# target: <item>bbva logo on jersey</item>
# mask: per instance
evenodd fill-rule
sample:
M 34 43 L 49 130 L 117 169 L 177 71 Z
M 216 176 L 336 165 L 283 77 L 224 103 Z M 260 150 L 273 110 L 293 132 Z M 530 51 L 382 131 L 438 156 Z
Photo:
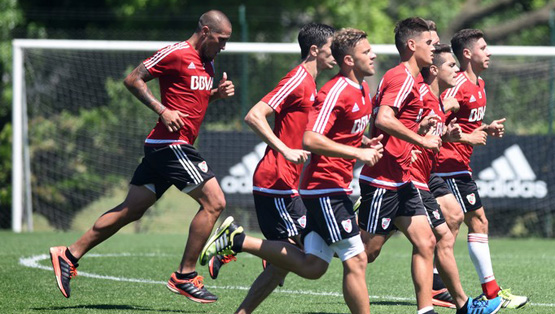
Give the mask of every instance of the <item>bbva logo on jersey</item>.
M 191 90 L 211 90 L 213 85 L 213 79 L 212 77 L 204 76 L 191 76 L 191 87 L 190 85 Z
M 546 181 L 538 180 L 523 152 L 518 144 L 514 144 L 506 149 L 503 155 L 493 160 L 491 166 L 479 172 L 476 182 L 481 197 L 496 198 L 545 198 L 548 194 L 548 189 Z

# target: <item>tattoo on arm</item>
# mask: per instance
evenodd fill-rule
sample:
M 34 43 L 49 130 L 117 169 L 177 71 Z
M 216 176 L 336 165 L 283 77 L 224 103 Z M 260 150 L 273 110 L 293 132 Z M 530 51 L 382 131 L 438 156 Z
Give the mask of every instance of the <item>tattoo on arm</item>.
M 142 63 L 137 67 L 128 75 L 124 81 L 125 85 L 130 92 L 145 105 L 158 114 L 164 110 L 165 106 L 159 101 L 155 98 L 151 91 L 148 87 L 146 83 L 154 78 L 147 70 Z

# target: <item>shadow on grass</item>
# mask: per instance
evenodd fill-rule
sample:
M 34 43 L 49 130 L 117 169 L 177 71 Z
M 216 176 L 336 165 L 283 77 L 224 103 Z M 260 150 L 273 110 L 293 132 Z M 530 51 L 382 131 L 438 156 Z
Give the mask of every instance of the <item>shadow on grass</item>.
M 416 306 L 416 303 L 414 302 L 400 301 L 371 301 L 370 304 L 373 305 L 401 305 L 412 306 Z
M 134 312 L 146 312 L 151 313 L 155 312 L 166 313 L 207 313 L 207 311 L 200 311 L 197 309 L 188 311 L 183 309 L 155 309 L 147 307 L 133 306 L 128 305 L 108 304 L 93 304 L 91 305 L 85 305 L 63 306 L 55 306 L 49 307 L 33 308 L 33 310 L 40 311 L 54 311 L 71 310 L 80 309 L 103 310 L 109 311 L 118 310 L 128 310 Z

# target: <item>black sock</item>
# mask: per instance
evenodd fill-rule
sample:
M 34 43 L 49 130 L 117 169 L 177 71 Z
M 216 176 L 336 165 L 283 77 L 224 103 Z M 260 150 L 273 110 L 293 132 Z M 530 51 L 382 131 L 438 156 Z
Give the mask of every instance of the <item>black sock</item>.
M 78 265 L 78 259 L 72 255 L 68 247 L 65 252 L 65 256 L 70 260 L 75 267 L 79 266 Z
M 441 278 L 439 274 L 434 273 L 433 276 L 433 290 L 441 290 L 445 288 L 447 288 L 446 287 Z
M 467 314 L 468 312 L 467 306 L 468 306 L 469 299 L 467 299 L 467 300 L 463 306 L 463 307 L 457 310 L 456 313 L 457 314 Z
M 199 274 L 195 271 L 187 273 L 183 273 L 175 272 L 177 279 L 183 280 L 187 279 L 191 279 L 197 276 Z
M 244 241 L 246 237 L 245 233 L 238 233 L 240 234 L 236 234 L 233 239 L 233 244 L 231 249 L 236 253 L 242 252 L 242 248 Z

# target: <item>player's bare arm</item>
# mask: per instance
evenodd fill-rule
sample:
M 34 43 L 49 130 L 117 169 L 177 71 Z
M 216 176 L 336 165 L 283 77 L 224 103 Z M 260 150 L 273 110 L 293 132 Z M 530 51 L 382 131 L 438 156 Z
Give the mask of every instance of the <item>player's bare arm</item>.
M 138 99 L 149 108 L 155 112 L 160 116 L 161 120 L 168 129 L 169 131 L 174 132 L 180 129 L 184 124 L 182 118 L 188 117 L 188 115 L 176 110 L 170 110 L 164 106 L 161 102 L 156 99 L 148 87 L 146 83 L 154 78 L 148 71 L 142 63 L 134 69 L 124 80 L 124 84 L 129 91 Z
M 424 148 L 433 150 L 437 152 L 441 146 L 441 139 L 439 136 L 428 134 L 421 136 L 409 129 L 398 120 L 394 108 L 383 104 L 379 109 L 375 122 L 376 126 L 377 127 L 391 135 L 408 142 Z
M 218 84 L 217 88 L 211 90 L 211 93 L 209 101 L 211 102 L 218 99 L 224 99 L 229 97 L 234 96 L 234 85 L 232 81 L 227 79 L 227 73 L 223 72 L 222 78 Z
M 303 145 L 305 149 L 313 153 L 330 157 L 336 157 L 348 159 L 356 159 L 373 167 L 382 156 L 383 152 L 383 145 L 380 143 L 375 144 L 374 147 L 366 148 L 359 148 L 338 143 L 319 133 L 311 131 L 305 131 L 303 138 Z M 372 139 L 371 141 L 380 141 Z
M 491 123 L 487 125 L 485 129 L 488 134 L 488 135 L 499 138 L 502 138 L 504 134 L 504 127 L 503 123 L 506 121 L 506 117 L 501 119 L 495 120 Z
M 262 140 L 272 148 L 284 156 L 285 159 L 296 164 L 302 164 L 308 159 L 310 152 L 300 149 L 291 149 L 280 140 L 274 133 L 268 122 L 267 118 L 275 112 L 269 105 L 262 101 L 253 106 L 244 119 L 247 124 Z

